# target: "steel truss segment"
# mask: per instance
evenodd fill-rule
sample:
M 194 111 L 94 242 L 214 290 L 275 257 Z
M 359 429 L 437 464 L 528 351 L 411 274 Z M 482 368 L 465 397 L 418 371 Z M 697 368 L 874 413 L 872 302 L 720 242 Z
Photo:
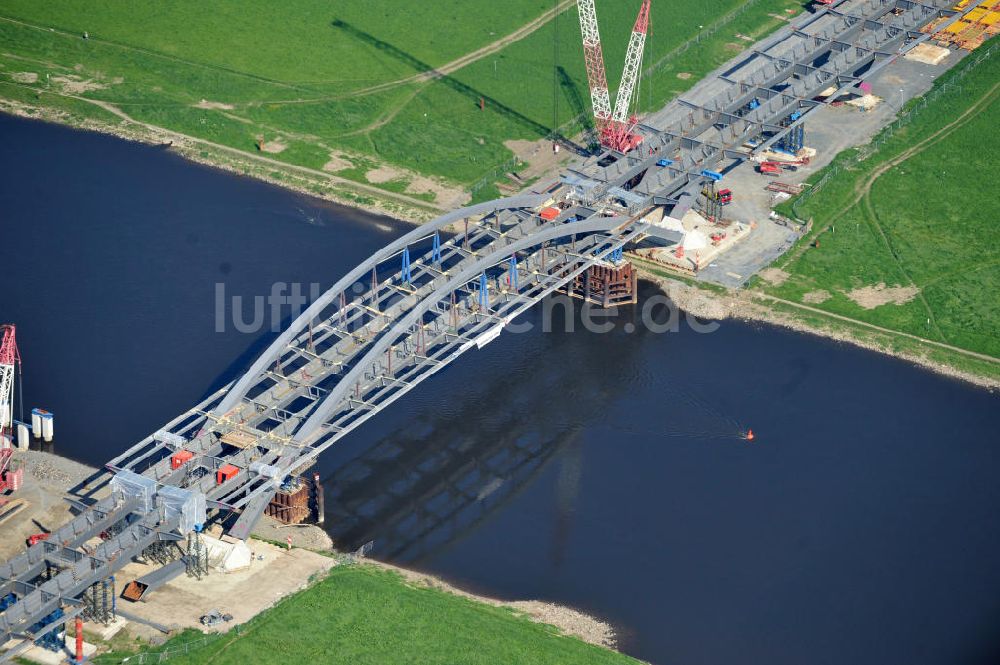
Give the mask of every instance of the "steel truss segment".
M 471 281 L 486 268 L 502 263 L 512 252 L 524 250 L 543 241 L 567 236 L 576 233 L 591 233 L 610 230 L 623 223 L 622 218 L 599 218 L 575 222 L 557 227 L 549 227 L 527 238 L 519 240 L 509 246 L 505 246 L 464 268 L 452 281 L 439 288 L 410 310 L 396 322 L 390 335 L 381 337 L 358 363 L 345 376 L 310 416 L 295 435 L 296 440 L 303 441 L 311 437 L 317 427 L 331 415 L 366 368 L 383 354 L 391 341 L 404 334 L 433 304 L 448 296 L 456 284 Z
M 466 207 L 450 212 L 414 229 L 377 252 L 346 275 L 305 310 L 272 344 L 251 366 L 247 372 L 233 385 L 215 409 L 216 413 L 226 413 L 233 409 L 261 373 L 270 366 L 286 346 L 306 329 L 310 321 L 314 320 L 344 292 L 354 284 L 364 280 L 375 266 L 395 256 L 407 246 L 416 244 L 430 237 L 436 232 L 457 221 L 482 215 L 495 215 L 501 211 L 516 208 L 534 208 L 542 204 L 547 196 L 543 194 L 515 196 Z
M 390 393 L 377 409 L 368 409 L 356 417 L 354 413 L 347 411 L 348 422 L 335 434 L 329 437 L 327 431 L 331 424 L 325 421 L 319 425 L 318 430 L 309 446 L 310 450 L 304 456 L 294 460 L 294 464 L 300 464 L 316 456 L 341 437 L 364 422 L 379 410 L 407 392 L 411 388 L 475 344 L 467 341 L 448 353 L 444 362 L 425 371 L 420 367 L 421 374 L 410 384 L 397 390 L 392 388 L 380 390 L 380 394 Z M 581 260 L 561 272 L 562 278 L 553 282 L 535 297 L 523 297 L 510 299 L 505 305 L 513 311 L 503 316 L 503 321 L 509 321 L 535 303 L 539 298 L 566 283 L 603 256 L 637 237 L 646 226 L 639 224 L 634 224 L 622 234 L 609 236 L 600 241 L 607 248 L 595 255 L 580 256 Z M 485 318 L 472 329 L 480 332 L 500 324 L 495 316 Z M 585 222 L 574 222 L 579 233 L 586 233 Z M 237 503 L 237 507 L 253 497 L 251 496 Z M 616 219 L 619 224 L 623 223 L 622 218 L 607 218 Z M 472 339 L 478 338 L 478 333 Z M 592 235 L 588 238 L 597 238 Z

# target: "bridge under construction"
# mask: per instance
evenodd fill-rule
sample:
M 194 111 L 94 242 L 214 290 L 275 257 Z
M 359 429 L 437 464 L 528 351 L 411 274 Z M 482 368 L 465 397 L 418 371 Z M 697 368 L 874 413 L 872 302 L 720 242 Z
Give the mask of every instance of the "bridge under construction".
M 359 264 L 308 307 L 237 379 L 107 463 L 102 482 L 92 484 L 74 519 L 0 566 L 0 644 L 19 639 L 0 658 L 7 660 L 88 607 L 81 598 L 136 556 L 167 541 L 183 542 L 209 522 L 224 522 L 231 536 L 246 539 L 286 478 L 299 473 L 332 445 L 465 352 L 492 342 L 514 318 L 553 292 L 568 291 L 601 304 L 613 304 L 609 277 L 631 274 L 623 249 L 644 239 L 672 242 L 678 238 L 659 220 L 684 214 L 703 190 L 740 163 L 778 143 L 797 140 L 812 111 L 858 89 L 866 78 L 931 36 L 920 29 L 935 20 L 939 25 L 962 18 L 948 0 L 841 0 L 798 18 L 695 88 L 689 96 L 631 126 L 628 141 L 618 129 L 615 143 L 528 193 L 462 208 L 411 230 Z

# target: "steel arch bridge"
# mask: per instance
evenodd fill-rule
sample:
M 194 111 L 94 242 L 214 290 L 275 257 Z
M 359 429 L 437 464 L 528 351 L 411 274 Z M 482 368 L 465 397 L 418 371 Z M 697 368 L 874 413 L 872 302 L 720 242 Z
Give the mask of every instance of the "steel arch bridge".
M 246 538 L 282 479 L 469 349 L 490 343 L 516 316 L 597 263 L 615 263 L 623 246 L 645 235 L 664 236 L 663 229 L 644 215 L 654 207 L 677 214 L 696 199 L 705 181 L 785 138 L 820 108 L 931 36 L 919 31 L 934 19 L 945 18 L 940 30 L 975 7 L 951 10 L 952 0 L 840 0 L 794 20 L 732 62 L 731 66 L 639 125 L 643 146 L 627 155 L 608 150 L 560 174 L 562 207 L 556 219 L 543 219 L 537 211 L 552 198 L 548 193 L 517 196 L 463 208 L 416 228 L 365 260 L 308 307 L 239 378 L 106 464 L 113 478 L 141 479 L 146 489 L 136 494 L 118 485 L 93 485 L 74 520 L 0 566 L 0 642 L 24 637 L 23 644 L 0 655 L 0 661 L 11 659 L 34 640 L 83 610 L 79 597 L 154 542 L 181 539 L 187 528 L 170 501 L 198 496 L 209 510 L 240 512 L 229 533 Z M 175 465 L 171 457 L 182 449 L 192 454 L 187 464 Z M 84 544 L 100 534 L 106 535 L 100 544 L 85 550 Z

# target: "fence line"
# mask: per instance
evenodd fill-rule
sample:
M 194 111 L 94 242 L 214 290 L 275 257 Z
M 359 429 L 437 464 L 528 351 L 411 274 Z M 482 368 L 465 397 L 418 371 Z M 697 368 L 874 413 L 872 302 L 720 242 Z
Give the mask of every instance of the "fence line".
M 172 648 L 154 652 L 145 652 L 133 655 L 122 659 L 121 663 L 144 665 L 155 663 L 161 663 L 165 662 L 171 658 L 181 655 L 185 655 L 204 646 L 209 642 L 217 638 L 219 634 L 209 634 L 202 637 Z M 233 634 L 238 635 L 244 631 L 244 625 L 235 625 L 227 634 Z
M 665 54 L 660 60 L 643 70 L 642 77 L 647 78 L 664 68 L 671 60 L 684 53 L 693 46 L 710 37 L 754 6 L 761 0 L 748 0 L 742 4 L 721 17 L 695 35 Z
M 474 195 L 481 189 L 486 186 L 493 183 L 499 176 L 514 168 L 521 160 L 515 155 L 504 162 L 496 166 L 488 173 L 482 177 L 470 187 L 469 192 Z
M 897 131 L 910 123 L 931 102 L 946 93 L 962 93 L 963 87 L 956 82 L 962 79 L 973 69 L 992 56 L 998 47 L 994 45 L 974 58 L 970 55 L 960 69 L 956 69 L 950 80 L 932 89 L 900 113 L 894 121 L 882 129 L 870 143 L 860 147 L 855 161 L 859 163 L 875 154 L 894 136 Z M 794 216 L 799 219 L 799 206 L 821 190 L 834 177 L 841 171 L 841 166 L 833 163 L 818 181 L 793 200 L 791 208 Z

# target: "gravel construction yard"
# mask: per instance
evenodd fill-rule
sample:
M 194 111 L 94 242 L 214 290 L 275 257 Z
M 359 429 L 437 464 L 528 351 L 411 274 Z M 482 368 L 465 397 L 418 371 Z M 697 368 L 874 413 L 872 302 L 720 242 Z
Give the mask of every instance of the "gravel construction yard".
M 4 538 L 0 540 L 0 559 L 5 560 L 24 549 L 26 540 L 30 535 L 56 529 L 72 517 L 71 505 L 66 499 L 70 489 L 82 483 L 96 472 L 94 468 L 41 450 L 16 451 L 14 459 L 24 465 L 25 470 L 23 487 L 7 498 L 7 506 L 20 498 L 26 505 L 0 524 Z
M 214 609 L 233 615 L 233 623 L 244 623 L 282 598 L 308 585 L 310 580 L 335 566 L 335 558 L 300 548 L 287 549 L 257 540 L 249 540 L 249 544 L 255 556 L 249 568 L 227 573 L 212 571 L 201 579 L 181 575 L 150 594 L 148 601 L 132 602 L 119 599 L 121 609 L 143 619 L 171 628 L 195 628 L 210 632 L 221 632 L 229 629 L 233 624 L 228 622 L 213 629 L 206 628 L 199 623 L 200 617 Z M 151 572 L 157 567 L 131 562 L 117 574 L 119 590 L 128 582 Z
M 771 193 L 764 189 L 770 181 L 775 180 L 791 184 L 799 184 L 831 162 L 838 153 L 846 149 L 868 143 L 877 132 L 892 121 L 903 103 L 928 91 L 936 78 L 968 54 L 963 51 L 954 51 L 937 66 L 902 58 L 885 67 L 870 80 L 874 94 L 884 100 L 867 113 L 849 105 L 836 107 L 826 106 L 813 112 L 806 123 L 805 144 L 818 152 L 809 165 L 801 167 L 795 172 L 787 171 L 777 178 L 769 178 L 757 173 L 753 164 L 744 163 L 726 174 L 723 184 L 734 191 L 734 200 L 725 210 L 725 217 L 745 222 L 755 221 L 758 227 L 745 239 L 697 274 L 699 280 L 729 287 L 739 287 L 791 247 L 798 237 L 797 232 L 776 223 L 768 218 L 773 203 Z

